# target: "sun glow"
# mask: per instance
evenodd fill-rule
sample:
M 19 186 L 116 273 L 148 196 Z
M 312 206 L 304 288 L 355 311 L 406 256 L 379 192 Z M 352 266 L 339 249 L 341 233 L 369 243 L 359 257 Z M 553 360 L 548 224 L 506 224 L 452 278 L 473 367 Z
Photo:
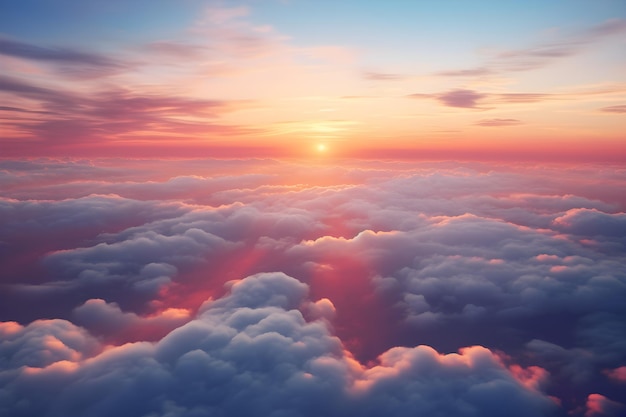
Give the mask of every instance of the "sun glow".
M 316 149 L 318 152 L 323 153 L 327 151 L 327 149 L 328 149 L 326 144 L 320 143 L 321 144 L 317 144 Z

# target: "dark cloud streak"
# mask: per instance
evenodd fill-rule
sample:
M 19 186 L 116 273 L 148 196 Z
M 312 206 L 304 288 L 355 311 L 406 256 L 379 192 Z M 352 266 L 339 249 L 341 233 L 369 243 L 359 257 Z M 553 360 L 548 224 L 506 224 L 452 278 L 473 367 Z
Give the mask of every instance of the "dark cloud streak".
M 15 40 L 4 37 L 0 37 L 0 55 L 4 55 L 9 56 L 58 65 L 62 71 L 60 73 L 89 77 L 100 77 L 123 71 L 129 68 L 129 64 L 119 60 L 113 59 L 104 55 L 76 50 L 69 48 L 62 48 L 44 47 Z
M 41 118 L 34 120 L 20 119 L 4 122 L 10 127 L 19 131 L 28 133 L 35 139 L 43 141 L 45 145 L 53 147 L 59 144 L 75 143 L 102 142 L 108 139 L 123 138 L 136 132 L 154 132 L 155 136 L 162 133 L 189 135 L 196 135 L 209 132 L 226 135 L 250 133 L 251 129 L 245 127 L 224 125 L 212 121 L 222 114 L 250 104 L 242 101 L 206 100 L 146 93 L 139 93 L 125 89 L 111 89 L 88 94 L 79 94 L 40 86 L 12 77 L 0 77 L 0 91 L 27 98 L 36 102 L 44 111 L 24 111 L 42 114 Z M 191 116 L 205 120 L 202 121 L 190 121 L 186 119 Z

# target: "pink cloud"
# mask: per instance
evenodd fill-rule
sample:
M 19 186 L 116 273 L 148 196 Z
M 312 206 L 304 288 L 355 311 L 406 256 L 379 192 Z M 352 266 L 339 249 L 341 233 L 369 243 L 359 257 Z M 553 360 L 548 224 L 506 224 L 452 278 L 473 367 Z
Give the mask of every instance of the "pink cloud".
M 162 133 L 178 135 L 185 137 L 205 135 L 209 132 L 220 135 L 240 135 L 254 131 L 243 126 L 223 125 L 214 121 L 219 115 L 249 106 L 250 102 L 198 99 L 147 93 L 141 94 L 125 89 L 118 89 L 82 94 L 40 87 L 19 79 L 6 77 L 0 79 L 0 91 L 28 97 L 39 102 L 39 106 L 45 110 L 38 119 L 16 119 L 7 123 L 10 128 L 25 133 L 39 141 L 44 148 L 53 148 L 65 145 L 87 146 L 94 143 L 102 145 L 108 140 L 129 138 L 138 139 L 163 140 Z M 189 116 L 195 117 L 198 121 L 188 121 Z
M 623 383 L 626 382 L 626 366 L 622 366 L 611 370 L 606 370 L 605 373 L 608 377 L 615 381 Z
M 610 106 L 600 109 L 600 111 L 606 113 L 619 114 L 626 113 L 626 105 L 617 105 L 613 106 Z
M 617 417 L 621 414 L 625 407 L 623 404 L 609 399 L 601 394 L 589 394 L 586 405 L 587 409 L 585 413 L 585 417 Z
M 436 96 L 436 99 L 445 105 L 450 107 L 471 108 L 476 108 L 480 100 L 486 97 L 485 95 L 472 90 L 462 89 L 457 89 L 442 93 Z

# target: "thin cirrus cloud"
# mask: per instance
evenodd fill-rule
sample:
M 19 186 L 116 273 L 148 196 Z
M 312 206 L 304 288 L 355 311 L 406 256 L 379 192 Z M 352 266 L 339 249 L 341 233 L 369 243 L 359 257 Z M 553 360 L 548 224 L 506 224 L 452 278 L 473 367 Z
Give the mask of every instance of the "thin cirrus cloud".
M 366 80 L 379 81 L 389 81 L 402 80 L 407 77 L 401 74 L 381 72 L 368 71 L 363 74 L 363 76 Z
M 283 161 L 172 161 L 166 176 L 150 160 L 128 163 L 97 161 L 35 161 L 1 164 L 7 196 L 0 201 L 0 240 L 8 245 L 0 275 L 1 362 L 4 393 L 27 405 L 23 415 L 38 415 L 46 408 L 95 416 L 123 409 L 142 414 L 195 410 L 267 415 L 271 410 L 303 415 L 405 415 L 416 410 L 442 409 L 455 415 L 502 415 L 514 401 L 516 416 L 584 414 L 590 410 L 620 410 L 623 384 L 624 290 L 623 257 L 626 201 L 613 190 L 625 181 L 619 167 L 569 167 L 541 167 L 363 162 L 337 167 L 320 165 L 312 176 L 310 166 Z M 3 402 L 2 411 L 11 415 L 19 402 Z M 138 170 L 145 180 L 126 181 Z M 36 176 L 45 165 L 47 182 Z M 203 169 L 207 176 L 189 175 Z M 266 175 L 234 173 L 261 171 Z M 321 186 L 321 177 L 333 180 Z
M 138 49 L 142 51 L 147 51 L 154 54 L 169 56 L 177 58 L 194 59 L 203 56 L 206 52 L 206 47 L 202 47 L 197 45 L 187 43 L 172 41 L 155 41 L 143 45 Z
M 496 118 L 492 119 L 484 119 L 479 121 L 474 124 L 476 125 L 486 127 L 497 127 L 514 126 L 522 124 L 523 122 L 517 119 L 505 118 Z
M 244 98 L 212 99 L 203 94 L 190 94 L 188 89 L 179 91 L 158 82 L 123 85 L 115 81 L 78 88 L 70 82 L 54 83 L 54 76 L 44 70 L 36 83 L 17 73 L 0 77 L 0 90 L 9 102 L 15 100 L 19 105 L 2 107 L 1 111 L 21 114 L 3 119 L 4 137 L 15 154 L 34 149 L 20 140 L 26 138 L 37 142 L 40 150 L 58 152 L 58 148 L 72 146 L 75 150 L 121 148 L 127 141 L 138 148 L 151 143 L 176 143 L 183 154 L 194 154 L 196 147 L 212 147 L 214 141 L 220 142 L 219 148 L 228 153 L 238 153 L 238 145 L 230 145 L 233 137 L 250 137 L 264 133 L 264 125 L 258 123 L 223 121 L 224 117 L 232 112 L 258 106 L 258 101 L 244 94 Z M 221 77 L 246 74 L 268 67 L 268 60 L 288 61 L 305 55 L 321 62 L 332 61 L 345 52 L 339 48 L 296 48 L 287 44 L 286 39 L 269 26 L 255 25 L 248 21 L 249 10 L 243 7 L 233 8 L 209 7 L 188 29 L 190 35 L 187 40 L 169 39 L 126 46 L 125 51 L 140 51 L 136 57 L 137 65 L 126 65 L 98 54 L 91 54 L 68 48 L 48 48 L 6 39 L 2 45 L 5 54 L 25 60 L 86 68 L 117 68 L 130 80 L 139 76 L 142 80 L 150 78 L 141 76 L 142 72 L 165 67 L 179 69 L 185 82 L 179 85 L 212 83 Z M 258 144 L 244 149 L 249 152 L 274 150 L 275 146 Z M 233 96 L 219 85 L 217 96 Z M 305 66 L 294 65 L 292 70 L 306 72 Z M 259 83 L 255 82 L 249 88 L 257 88 Z M 21 62 L 11 64 L 18 68 Z
M 475 68 L 464 69 L 458 70 L 450 70 L 438 72 L 436 75 L 447 77 L 472 77 L 476 76 L 476 77 L 494 74 L 494 70 L 484 67 L 477 67 Z
M 511 72 L 522 72 L 536 70 L 550 65 L 560 60 L 578 55 L 591 45 L 604 39 L 616 36 L 626 32 L 626 19 L 610 19 L 604 22 L 587 29 L 563 37 L 559 40 L 544 42 L 524 48 L 510 50 L 494 53 L 483 65 L 471 68 L 440 71 L 434 74 L 443 77 L 479 77 L 488 76 Z
M 23 80 L 11 77 L 0 77 L 0 91 L 13 95 L 19 95 L 35 101 L 42 110 L 36 112 L 43 115 L 36 119 L 28 118 L 13 118 L 4 124 L 15 131 L 43 140 L 45 146 L 52 147 L 62 144 L 75 143 L 103 142 L 107 139 L 119 139 L 130 136 L 155 138 L 164 133 L 176 134 L 182 136 L 212 132 L 224 135 L 234 135 L 251 132 L 248 128 L 221 124 L 214 122 L 217 116 L 250 105 L 246 102 L 200 99 L 173 96 L 155 93 L 140 93 L 123 89 L 111 89 L 88 93 L 80 93 L 38 86 Z M 35 110 L 20 109 L 25 114 Z M 9 109 L 2 109 L 6 111 L 16 111 Z
M 610 106 L 601 108 L 600 111 L 604 113 L 620 114 L 625 113 L 626 113 L 626 105 L 616 105 L 614 106 Z
M 417 93 L 409 95 L 408 98 L 425 99 L 434 99 L 446 107 L 452 107 L 482 110 L 486 110 L 490 108 L 484 106 L 490 106 L 497 103 L 508 104 L 530 103 L 541 102 L 559 98 L 564 99 L 566 97 L 540 93 L 501 93 L 497 94 L 489 93 L 484 93 L 468 89 L 456 89 L 440 93 L 430 94 Z
M 0 37 L 0 55 L 21 58 L 38 62 L 55 64 L 61 69 L 60 73 L 73 77 L 79 76 L 88 77 L 97 77 L 110 75 L 128 70 L 130 65 L 123 61 L 114 59 L 101 54 L 88 52 L 64 47 L 45 47 L 24 42 L 4 37 Z
M 510 105 L 534 103 L 545 103 L 562 101 L 568 101 L 573 102 L 585 100 L 593 100 L 605 97 L 612 98 L 612 96 L 621 94 L 624 90 L 624 84 L 618 84 L 607 88 L 602 87 L 568 92 L 550 93 L 520 93 L 514 92 L 500 93 L 482 92 L 470 89 L 461 88 L 437 93 L 417 93 L 408 95 L 407 98 L 418 99 L 428 99 L 435 100 L 447 107 L 452 107 L 482 110 L 489 110 L 498 105 Z M 607 113 L 621 113 L 623 105 L 604 107 L 600 111 Z
M 211 53 L 224 58 L 239 59 L 247 61 L 277 53 L 284 52 L 286 47 L 286 38 L 274 30 L 271 26 L 255 24 L 245 19 L 250 15 L 250 9 L 242 6 L 233 8 L 215 7 L 210 7 L 205 10 L 194 23 L 189 31 L 197 35 L 201 35 Z

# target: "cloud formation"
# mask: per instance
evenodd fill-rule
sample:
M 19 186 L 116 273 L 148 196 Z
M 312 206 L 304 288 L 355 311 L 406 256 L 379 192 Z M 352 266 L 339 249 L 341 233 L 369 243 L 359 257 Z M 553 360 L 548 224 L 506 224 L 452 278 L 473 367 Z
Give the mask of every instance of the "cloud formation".
M 626 113 L 626 105 L 614 105 L 616 106 L 611 106 L 605 107 L 599 110 L 605 113 L 610 113 L 619 114 Z
M 497 356 L 485 348 L 477 347 L 463 349 L 459 354 L 442 355 L 428 347 L 396 348 L 383 354 L 375 366 L 365 369 L 343 351 L 340 340 L 330 334 L 326 324 L 319 321 L 307 322 L 296 308 L 305 300 L 308 286 L 283 273 L 255 275 L 231 284 L 230 295 L 205 303 L 196 319 L 180 327 L 156 343 L 139 342 L 110 348 L 89 357 L 84 332 L 66 321 L 40 322 L 24 327 L 14 324 L 4 324 L 3 357 L 10 358 L 2 375 L 4 397 L 27 400 L 36 394 L 38 401 L 23 401 L 19 408 L 3 405 L 3 412 L 27 415 L 46 413 L 55 415 L 70 411 L 91 416 L 109 415 L 113 413 L 194 415 L 203 414 L 263 416 L 270 415 L 343 415 L 347 414 L 400 416 L 432 410 L 462 416 L 499 415 L 506 411 L 515 416 L 529 416 L 546 413 L 556 407 L 552 401 L 509 371 Z M 20 357 L 28 347 L 31 353 L 26 363 Z M 43 338 L 36 337 L 44 327 L 46 332 Z
M 521 124 L 523 123 L 517 119 L 505 118 L 496 118 L 494 119 L 483 119 L 475 123 L 476 125 L 486 127 L 492 127 L 513 126 Z
M 626 32 L 626 20 L 618 18 L 607 20 L 594 26 L 557 37 L 522 48 L 493 52 L 483 65 L 471 68 L 442 71 L 436 73 L 436 75 L 446 77 L 477 77 L 492 76 L 505 73 L 525 72 L 537 70 L 554 64 L 561 60 L 573 57 L 582 53 L 595 43 L 600 41 Z
M 551 93 L 483 92 L 470 89 L 459 89 L 435 93 L 417 93 L 408 95 L 407 98 L 418 99 L 425 99 L 438 100 L 443 106 L 484 110 L 490 110 L 501 105 L 521 105 L 531 103 L 545 103 L 561 101 L 582 100 L 593 100 L 598 97 L 614 95 L 618 91 L 623 91 L 623 86 L 616 85 L 615 89 L 595 88 L 597 89 L 555 93 Z M 611 106 L 599 110 L 606 113 L 621 113 L 621 106 Z
M 52 63 L 59 66 L 60 73 L 74 77 L 78 76 L 87 77 L 98 77 L 108 75 L 128 69 L 130 65 L 120 60 L 113 59 L 104 55 L 67 48 L 44 47 L 4 37 L 0 37 L 0 55 L 22 58 L 47 63 Z
M 1 200 L 0 351 L 1 413 L 12 415 L 196 415 L 405 415 L 416 413 L 468 416 L 609 415 L 621 412 L 626 335 L 624 233 L 626 201 L 614 191 L 625 184 L 623 169 L 608 166 L 550 167 L 367 162 L 317 167 L 312 174 L 311 165 L 271 161 L 114 161 L 41 161 L 0 163 L 0 182 L 8 194 Z
M 248 104 L 242 102 L 188 98 L 154 93 L 140 93 L 125 89 L 108 89 L 89 94 L 84 94 L 39 86 L 21 79 L 5 76 L 0 78 L 0 92 L 34 100 L 42 110 L 38 112 L 41 116 L 36 119 L 25 117 L 17 117 L 4 123 L 7 127 L 35 138 L 47 147 L 56 147 L 73 143 L 101 143 L 108 139 L 122 140 L 126 139 L 147 138 L 164 140 L 163 134 L 188 136 L 203 133 L 212 132 L 227 135 L 237 135 L 250 130 L 234 126 L 224 125 L 214 122 L 218 115 L 230 112 Z M 28 109 L 18 109 L 23 112 L 30 113 Z M 139 136 L 132 132 L 142 132 Z
M 366 80 L 381 81 L 389 81 L 400 80 L 406 77 L 400 74 L 381 72 L 368 71 L 363 74 L 363 76 Z
M 450 107 L 472 108 L 476 108 L 479 100 L 484 97 L 484 95 L 471 90 L 460 89 L 458 90 L 453 90 L 436 96 L 437 100 L 438 100 L 443 104 Z
M 419 94 L 419 93 L 410 95 L 411 98 L 432 98 L 437 100 L 443 105 L 450 107 L 466 108 L 473 109 L 479 108 L 478 105 L 481 99 L 483 99 L 488 96 L 473 90 L 465 89 L 457 89 L 435 94 Z

